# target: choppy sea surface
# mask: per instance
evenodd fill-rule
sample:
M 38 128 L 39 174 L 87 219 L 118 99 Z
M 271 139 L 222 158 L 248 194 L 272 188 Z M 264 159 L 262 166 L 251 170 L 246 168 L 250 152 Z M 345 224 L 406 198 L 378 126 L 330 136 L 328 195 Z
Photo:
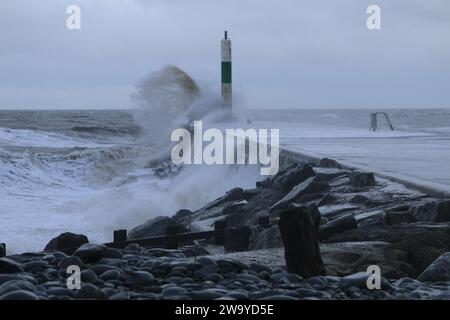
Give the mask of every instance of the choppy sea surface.
M 252 167 L 209 166 L 189 167 L 176 176 L 165 178 L 156 177 L 152 169 L 152 160 L 159 154 L 160 145 L 171 144 L 166 132 L 150 130 L 155 125 L 150 118 L 146 125 L 133 111 L 87 110 L 59 111 L 0 111 L 0 242 L 5 242 L 9 252 L 22 252 L 42 249 L 49 240 L 62 232 L 70 231 L 87 235 L 91 241 L 103 242 L 112 240 L 112 230 L 120 228 L 129 229 L 155 216 L 172 214 L 180 208 L 196 209 L 235 186 L 247 188 L 253 187 L 256 180 L 260 179 L 258 168 Z M 363 139 L 404 139 L 409 137 L 439 140 L 439 148 L 450 150 L 450 110 L 442 109 L 388 110 L 396 130 L 392 133 L 380 119 L 381 131 L 374 133 L 369 130 L 369 109 L 356 110 L 303 110 L 251 111 L 248 116 L 257 127 L 280 128 L 282 144 L 307 148 L 314 151 L 350 153 L 355 141 Z M 449 163 L 444 151 L 430 156 L 438 162 Z M 350 141 L 345 147 L 338 147 L 332 140 Z M 154 141 L 159 141 L 159 148 L 155 146 Z M 415 150 L 416 157 L 422 150 Z

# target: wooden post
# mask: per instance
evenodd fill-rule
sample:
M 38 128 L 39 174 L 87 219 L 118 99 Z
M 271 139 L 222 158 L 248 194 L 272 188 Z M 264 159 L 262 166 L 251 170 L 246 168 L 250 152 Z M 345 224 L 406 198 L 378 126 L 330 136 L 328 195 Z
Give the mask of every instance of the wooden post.
M 268 215 L 263 215 L 265 216 L 260 216 L 258 220 L 258 225 L 262 227 L 265 227 L 270 226 L 270 216 Z
M 218 245 L 223 246 L 225 243 L 225 232 L 227 224 L 225 220 L 217 220 L 219 221 L 215 221 L 214 228 L 215 226 L 215 244 Z
M 310 216 L 304 208 L 298 207 L 292 207 L 280 213 L 279 226 L 280 231 L 285 250 L 285 257 L 288 272 L 297 274 L 305 278 L 326 274 L 320 252 L 319 243 L 317 239 L 317 233 Z
M 176 226 L 168 226 L 166 230 L 166 235 L 169 236 L 174 236 L 178 234 L 178 226 L 174 225 Z M 178 245 L 179 245 L 177 240 L 175 236 L 173 240 L 168 240 L 166 244 L 166 248 L 169 249 L 178 249 Z
M 2 257 L 6 256 L 6 244 L 4 243 L 0 243 L 0 257 Z
M 122 229 L 120 230 L 115 230 L 114 233 L 113 238 L 113 242 L 122 242 L 127 241 L 127 231 L 126 229 Z

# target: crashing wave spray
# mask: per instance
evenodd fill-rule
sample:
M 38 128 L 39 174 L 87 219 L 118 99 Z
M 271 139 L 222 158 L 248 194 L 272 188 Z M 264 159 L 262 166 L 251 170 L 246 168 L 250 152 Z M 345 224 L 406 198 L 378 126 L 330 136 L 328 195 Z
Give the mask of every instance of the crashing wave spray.
M 152 73 L 148 76 L 138 82 L 136 86 L 136 92 L 132 95 L 132 99 L 137 107 L 134 113 L 135 120 L 143 130 L 144 136 L 147 142 L 157 147 L 167 145 L 168 139 L 172 130 L 176 127 L 184 124 L 188 121 L 187 114 L 190 107 L 194 101 L 200 97 L 200 90 L 198 84 L 186 73 L 177 67 L 170 65 L 164 67 L 160 70 Z
M 205 88 L 200 88 L 196 81 L 185 72 L 176 66 L 168 65 L 140 80 L 136 85 L 136 90 L 131 97 L 136 107 L 133 114 L 136 122 L 141 128 L 145 142 L 157 148 L 170 145 L 170 135 L 173 130 L 180 127 L 185 127 L 195 120 L 208 119 L 213 122 L 220 120 L 223 116 L 223 111 L 221 99 L 213 94 Z

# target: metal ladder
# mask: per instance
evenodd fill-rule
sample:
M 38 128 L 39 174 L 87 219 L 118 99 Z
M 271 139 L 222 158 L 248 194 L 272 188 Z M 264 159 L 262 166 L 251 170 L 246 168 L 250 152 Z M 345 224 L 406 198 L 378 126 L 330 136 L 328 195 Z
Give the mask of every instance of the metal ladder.
M 389 126 L 392 131 L 394 130 L 394 128 L 390 119 L 387 113 L 385 112 L 373 112 L 375 113 L 371 113 L 371 129 L 374 131 L 378 130 L 378 115 L 384 115 L 387 122 Z

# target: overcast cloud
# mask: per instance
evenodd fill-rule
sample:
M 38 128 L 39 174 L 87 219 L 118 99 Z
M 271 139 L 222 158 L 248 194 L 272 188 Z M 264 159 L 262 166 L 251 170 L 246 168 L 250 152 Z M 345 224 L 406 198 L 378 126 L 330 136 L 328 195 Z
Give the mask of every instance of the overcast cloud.
M 131 108 L 130 95 L 136 82 L 150 72 L 168 64 L 175 64 L 189 73 L 201 84 L 209 87 L 218 95 L 220 88 L 220 58 L 219 43 L 225 29 L 229 30 L 233 45 L 233 66 L 235 91 L 246 107 L 282 108 L 397 107 L 450 107 L 450 2 L 446 0 L 343 0 L 339 1 L 259 0 L 81 0 L 77 1 L 33 0 L 0 0 L 0 108 Z M 66 30 L 66 9 L 69 4 L 78 4 L 82 11 L 82 28 L 79 32 Z M 371 4 L 378 4 L 382 10 L 382 31 L 369 31 L 366 27 L 366 9 Z

